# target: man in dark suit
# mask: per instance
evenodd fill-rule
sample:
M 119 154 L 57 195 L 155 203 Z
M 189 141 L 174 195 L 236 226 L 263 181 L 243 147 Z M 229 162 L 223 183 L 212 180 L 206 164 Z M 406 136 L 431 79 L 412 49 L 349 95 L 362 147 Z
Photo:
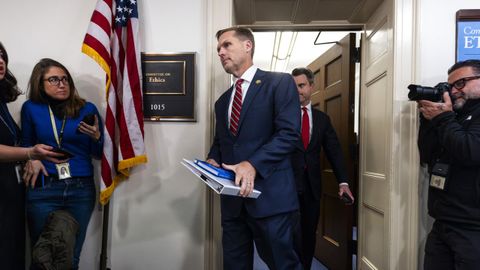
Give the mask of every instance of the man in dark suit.
M 348 186 L 348 178 L 341 147 L 334 129 L 328 116 L 324 113 L 311 107 L 311 97 L 314 87 L 314 75 L 309 69 L 303 68 L 296 68 L 292 72 L 297 87 L 301 105 L 302 117 L 301 139 L 297 142 L 295 151 L 292 157 L 292 164 L 295 176 L 300 207 L 301 243 L 298 247 L 304 269 L 309 270 L 311 266 L 315 248 L 316 241 L 316 230 L 318 222 L 320 210 L 321 180 L 320 155 L 322 147 L 328 159 L 331 164 L 335 175 L 339 184 L 339 196 L 346 192 L 353 202 L 353 196 Z
M 302 269 L 299 257 L 294 248 L 294 229 L 298 220 L 298 204 L 292 167 L 290 161 L 290 155 L 299 136 L 300 124 L 299 100 L 294 81 L 289 74 L 267 72 L 260 70 L 253 65 L 254 40 L 252 32 L 246 28 L 233 27 L 218 31 L 216 36 L 218 41 L 217 49 L 220 60 L 226 72 L 233 75 L 235 84 L 215 102 L 216 126 L 215 137 L 206 161 L 216 166 L 222 166 L 235 172 L 235 184 L 240 186 L 240 196 L 221 196 L 223 258 L 225 270 L 233 269 L 246 270 L 253 268 L 254 241 L 259 254 L 270 269 Z M 254 188 L 262 192 L 258 199 L 245 198 Z

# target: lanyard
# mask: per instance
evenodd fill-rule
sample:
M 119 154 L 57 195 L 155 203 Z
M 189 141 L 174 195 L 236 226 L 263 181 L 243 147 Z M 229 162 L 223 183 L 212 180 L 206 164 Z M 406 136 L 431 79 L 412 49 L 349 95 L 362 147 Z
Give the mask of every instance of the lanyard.
M 51 121 L 54 135 L 55 138 L 59 148 L 61 148 L 61 144 L 63 136 L 65 124 L 66 122 L 66 117 L 65 114 L 62 122 L 62 126 L 60 132 L 60 137 L 57 133 L 57 127 L 55 122 L 55 118 L 50 106 L 48 106 L 49 110 L 50 116 Z

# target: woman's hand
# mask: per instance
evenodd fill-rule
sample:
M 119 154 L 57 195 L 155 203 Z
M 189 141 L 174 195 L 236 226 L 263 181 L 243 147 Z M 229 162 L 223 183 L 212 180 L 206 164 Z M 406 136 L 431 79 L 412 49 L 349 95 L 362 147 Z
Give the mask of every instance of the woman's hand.
M 28 159 L 38 160 L 42 160 L 44 159 L 54 163 L 61 163 L 65 161 L 60 159 L 63 155 L 59 153 L 51 151 L 54 147 L 42 144 L 38 144 L 28 149 L 27 148 L 27 153 Z
M 99 123 L 97 115 L 95 115 L 94 118 L 95 119 L 94 124 L 93 126 L 89 125 L 86 123 L 82 121 L 80 123 L 78 129 L 81 133 L 83 133 L 89 136 L 94 140 L 97 141 L 99 140 L 101 135 L 99 127 Z
M 43 175 L 48 176 L 48 173 L 41 161 L 37 160 L 29 160 L 26 164 L 24 168 L 23 179 L 26 186 L 26 187 L 31 186 L 31 188 L 34 188 L 36 180 L 37 180 L 39 174 L 43 172 Z

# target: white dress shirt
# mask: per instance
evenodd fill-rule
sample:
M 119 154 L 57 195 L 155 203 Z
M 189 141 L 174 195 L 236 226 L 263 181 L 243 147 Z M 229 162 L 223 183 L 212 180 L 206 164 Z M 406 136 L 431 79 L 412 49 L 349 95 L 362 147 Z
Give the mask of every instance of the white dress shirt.
M 252 65 L 252 66 L 247 69 L 241 76 L 240 78 L 235 78 L 234 81 L 234 86 L 238 79 L 243 79 L 243 81 L 241 85 L 242 89 L 242 108 L 243 106 L 243 102 L 246 96 L 249 87 L 253 79 L 258 68 L 257 67 Z M 235 86 L 234 88 L 231 95 L 228 110 L 228 127 L 230 124 L 230 120 L 233 101 L 235 93 Z

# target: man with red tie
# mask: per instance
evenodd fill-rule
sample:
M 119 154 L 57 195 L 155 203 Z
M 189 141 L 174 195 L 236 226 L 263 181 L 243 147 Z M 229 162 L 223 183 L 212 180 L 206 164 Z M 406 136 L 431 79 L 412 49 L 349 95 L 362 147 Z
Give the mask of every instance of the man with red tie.
M 341 147 L 334 129 L 328 116 L 324 113 L 311 107 L 311 98 L 314 88 L 314 75 L 308 68 L 296 68 L 292 72 L 297 88 L 301 105 L 301 137 L 296 146 L 295 151 L 291 158 L 295 176 L 300 207 L 301 243 L 298 247 L 304 269 L 309 270 L 311 266 L 315 248 L 316 232 L 320 210 L 321 179 L 320 156 L 322 146 L 328 159 L 332 166 L 334 173 L 339 184 L 339 196 L 345 193 L 353 200 L 353 196 L 348 186 L 348 178 Z
M 254 41 L 252 32 L 248 28 L 233 27 L 218 31 L 216 36 L 218 41 L 217 50 L 221 62 L 226 72 L 233 75 L 234 85 L 221 96 L 215 104 L 216 125 L 214 141 L 209 152 L 207 161 L 216 166 L 222 166 L 235 172 L 235 184 L 240 186 L 240 196 L 221 196 L 223 260 L 225 270 L 253 270 L 254 241 L 260 256 L 271 270 L 277 269 L 294 270 L 303 268 L 294 247 L 294 233 L 298 220 L 298 202 L 290 156 L 300 135 L 300 115 L 298 94 L 292 77 L 288 74 L 262 71 L 253 65 Z M 262 192 L 257 199 L 246 198 L 254 188 Z

